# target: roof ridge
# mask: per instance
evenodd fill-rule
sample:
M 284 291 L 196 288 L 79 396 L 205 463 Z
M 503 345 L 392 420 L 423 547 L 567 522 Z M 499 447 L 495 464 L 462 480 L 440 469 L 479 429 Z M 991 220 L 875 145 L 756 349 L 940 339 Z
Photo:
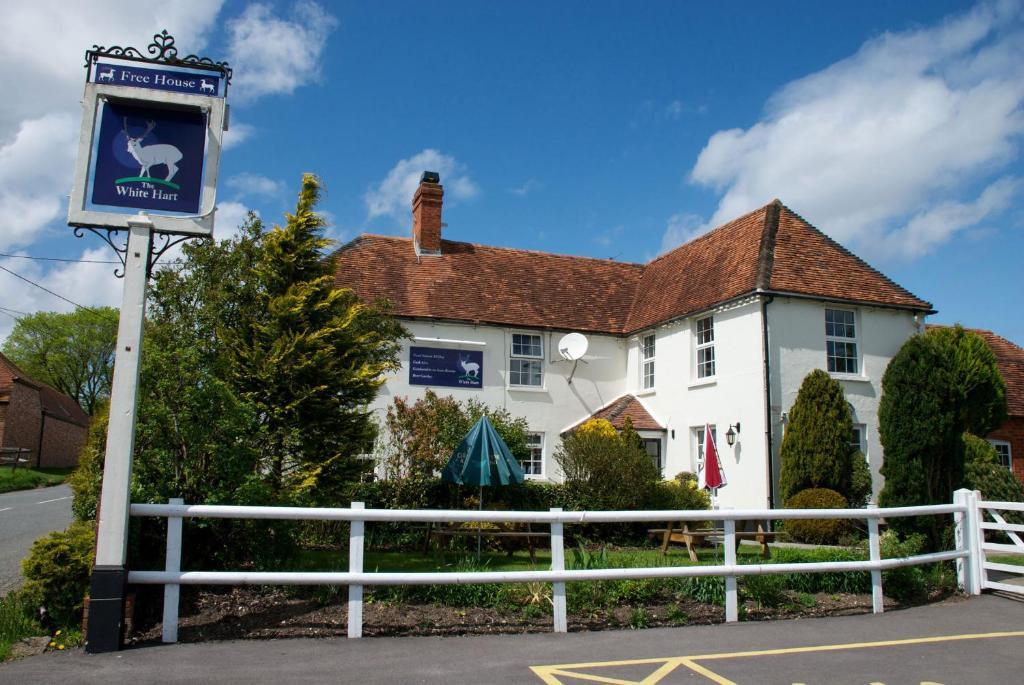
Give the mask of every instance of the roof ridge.
M 786 211 L 815 232 L 823 237 L 828 243 L 856 261 L 890 285 L 903 292 L 915 299 L 928 305 L 929 308 L 933 308 L 933 303 L 925 300 L 894 281 L 882 272 L 844 246 L 840 243 L 805 219 L 802 215 L 794 211 L 784 204 L 779 202 L 781 209 Z
M 774 266 L 776 238 L 778 233 L 782 204 L 778 198 L 765 207 L 765 215 L 761 238 L 755 282 L 755 288 L 760 289 L 770 289 L 771 279 Z
M 467 245 L 488 250 L 531 254 L 577 260 L 593 261 L 633 267 L 645 268 L 646 263 L 635 262 L 612 259 L 545 251 L 543 250 L 490 245 L 465 241 L 459 241 L 447 239 L 442 239 L 442 243 L 447 243 L 459 245 Z M 380 234 L 363 233 L 356 238 L 339 248 L 336 252 L 357 242 L 363 238 L 372 238 L 406 242 L 410 242 L 412 238 L 408 237 Z

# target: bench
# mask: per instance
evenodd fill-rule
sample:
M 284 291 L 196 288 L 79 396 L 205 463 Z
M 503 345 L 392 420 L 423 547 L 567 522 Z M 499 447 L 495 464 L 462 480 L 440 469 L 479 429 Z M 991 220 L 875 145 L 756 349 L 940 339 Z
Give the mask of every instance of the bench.
M 685 544 L 690 560 L 694 562 L 699 561 L 695 549 L 706 544 L 711 537 L 724 538 L 724 530 L 705 528 L 690 531 L 687 523 L 680 528 L 678 523 L 670 522 L 667 528 L 648 529 L 648 534 L 662 534 L 662 542 L 661 551 L 663 555 L 667 554 L 668 548 L 671 543 L 680 543 Z M 770 558 L 771 554 L 768 542 L 775 539 L 779 533 L 764 530 L 763 522 L 758 521 L 756 531 L 736 531 L 735 535 L 737 547 L 742 540 L 753 540 L 761 545 L 761 556 L 766 559 Z
M 534 538 L 550 538 L 550 532 L 538 532 L 532 531 L 530 524 L 526 523 L 526 530 L 519 530 L 503 528 L 484 528 L 478 529 L 474 527 L 443 527 L 430 523 L 427 528 L 424 544 L 424 552 L 428 551 L 431 536 L 455 538 L 453 537 L 477 537 L 515 539 L 522 539 L 526 541 L 530 556 L 531 562 L 536 563 L 536 554 L 534 542 Z M 511 556 L 513 549 L 507 549 L 507 553 Z

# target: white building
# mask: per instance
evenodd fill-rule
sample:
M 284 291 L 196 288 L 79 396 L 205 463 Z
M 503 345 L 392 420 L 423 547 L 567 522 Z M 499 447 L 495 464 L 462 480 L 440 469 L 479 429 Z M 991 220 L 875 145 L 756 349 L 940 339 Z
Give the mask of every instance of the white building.
M 418 399 L 428 387 L 461 400 L 473 397 L 527 419 L 535 446 L 533 459 L 524 465 L 533 478 L 559 479 L 552 456 L 564 431 L 596 414 L 620 426 L 629 415 L 668 479 L 681 471 L 698 471 L 703 426 L 712 425 L 729 483 L 718 495 L 722 507 L 760 507 L 777 501 L 779 451 L 786 415 L 805 375 L 817 367 L 841 381 L 854 413 L 855 435 L 873 470 L 877 494 L 882 451 L 877 432 L 877 411 L 884 368 L 907 338 L 921 329 L 932 307 L 878 272 L 777 201 L 734 220 L 644 265 L 486 246 L 441 239 L 442 188 L 436 175 L 427 173 L 414 196 L 411 238 L 362 235 L 336 252 L 336 284 L 352 288 L 366 301 L 385 297 L 414 338 L 403 347 L 403 369 L 389 378 L 373 407 L 382 413 L 396 396 Z M 590 344 L 580 364 L 563 360 L 556 346 L 570 331 L 584 334 Z M 735 445 L 728 447 L 724 436 L 731 426 L 736 434 Z

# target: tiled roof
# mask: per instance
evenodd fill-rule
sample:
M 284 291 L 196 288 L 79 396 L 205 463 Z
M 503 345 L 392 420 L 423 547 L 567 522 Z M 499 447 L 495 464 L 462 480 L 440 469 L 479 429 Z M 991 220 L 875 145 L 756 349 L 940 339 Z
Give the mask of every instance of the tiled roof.
M 641 265 L 455 242 L 442 240 L 442 255 L 416 258 L 410 238 L 363 235 L 335 252 L 335 283 L 340 287 L 351 287 L 365 302 L 383 297 L 391 301 L 396 316 L 421 317 L 593 332 L 620 331 L 625 324 L 637 282 L 643 269 Z
M 443 241 L 441 256 L 415 256 L 410 238 L 363 235 L 335 252 L 335 282 L 340 287 L 352 287 L 363 300 L 390 299 L 395 315 L 626 335 L 666 321 L 705 311 L 717 304 L 759 291 L 929 311 L 932 305 L 905 290 L 802 219 L 777 201 L 732 221 L 644 265 Z
M 1024 417 L 1024 348 L 990 331 L 981 329 L 968 329 L 982 336 L 986 341 L 996 357 L 998 366 L 1007 388 L 1007 396 L 1008 412 L 1010 416 Z M 927 328 L 937 328 L 942 326 L 930 325 Z
M 658 423 L 651 415 L 640 401 L 633 395 L 627 394 L 618 398 L 589 416 L 570 427 L 567 431 L 573 429 L 591 419 L 606 419 L 616 428 L 621 430 L 624 426 L 626 418 L 630 419 L 635 430 L 664 431 L 665 427 Z
M 6 397 L 10 394 L 12 385 L 16 379 L 34 387 L 38 388 L 42 409 L 46 414 L 83 426 L 89 426 L 89 416 L 73 398 L 46 384 L 31 378 L 5 356 L 0 353 L 0 396 Z

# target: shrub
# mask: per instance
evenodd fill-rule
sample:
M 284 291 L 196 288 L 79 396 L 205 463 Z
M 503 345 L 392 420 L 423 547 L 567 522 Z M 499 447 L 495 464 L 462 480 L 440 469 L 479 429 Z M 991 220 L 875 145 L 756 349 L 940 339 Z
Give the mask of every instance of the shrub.
M 907 566 L 883 572 L 883 588 L 885 595 L 902 602 L 918 601 L 926 595 L 925 566 Z M 882 558 L 904 558 L 920 554 L 926 546 L 926 537 L 920 534 L 912 534 L 902 541 L 895 530 L 887 530 L 880 537 L 880 549 Z
M 871 499 L 873 492 L 872 476 L 869 464 L 861 452 L 855 450 L 852 460 L 852 469 L 851 490 L 849 500 L 850 506 L 856 508 L 863 508 Z
M 781 465 L 780 480 L 781 495 L 784 501 L 806 488 L 830 488 L 849 498 L 851 494 L 853 449 L 850 442 L 852 431 L 852 417 L 840 383 L 823 370 L 816 369 L 805 377 L 790 412 L 780 450 Z
M 879 435 L 886 455 L 881 471 L 886 481 L 879 499 L 882 506 L 897 507 L 949 503 L 953 492 L 964 482 L 964 431 L 985 436 L 1006 418 L 1005 385 L 1000 376 L 994 355 L 981 336 L 958 327 L 934 330 L 907 340 L 889 364 L 882 380 L 882 395 L 879 406 Z M 940 547 L 945 524 L 934 517 L 909 517 L 893 519 L 892 526 L 903 533 L 920 532 L 927 534 L 930 548 Z
M 567 493 L 596 509 L 611 510 L 626 510 L 643 508 L 645 498 L 654 484 L 661 480 L 660 473 L 642 447 L 639 438 L 628 421 L 620 433 L 606 419 L 589 420 L 564 438 L 553 456 L 564 474 Z
M 840 538 L 850 534 L 852 527 L 849 520 L 841 519 L 794 519 L 785 521 L 785 531 L 797 541 L 813 544 L 836 544 Z M 847 501 L 839 492 L 825 488 L 809 488 L 798 493 L 785 501 L 785 509 L 842 509 L 847 507 Z
M 93 564 L 95 527 L 91 522 L 75 522 L 65 531 L 51 533 L 35 541 L 29 555 L 22 563 L 22 571 L 26 579 L 24 589 L 25 597 L 32 603 L 45 605 L 56 622 L 63 625 L 80 623 L 84 600 L 89 584 L 89 574 Z
M 787 589 L 785 579 L 782 575 L 767 575 L 760 575 L 744 576 L 742 583 L 742 589 L 744 596 L 754 601 L 761 607 L 778 607 L 786 598 L 785 590 Z
M 964 487 L 981 492 L 983 499 L 993 501 L 1024 502 L 1024 487 L 1011 471 L 1002 466 L 998 461 L 998 457 L 993 446 L 985 440 L 965 432 L 963 436 L 966 453 Z M 1004 512 L 1004 517 L 1008 522 L 1020 524 L 1024 518 L 1020 514 L 1013 512 Z

